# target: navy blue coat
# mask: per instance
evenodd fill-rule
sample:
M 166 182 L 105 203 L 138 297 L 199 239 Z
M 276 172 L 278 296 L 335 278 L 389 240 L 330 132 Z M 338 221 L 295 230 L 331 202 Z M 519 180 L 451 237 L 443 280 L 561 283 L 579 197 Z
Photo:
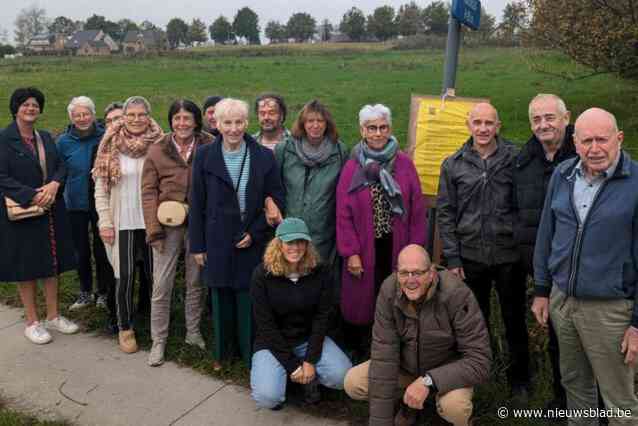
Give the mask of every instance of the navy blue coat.
M 279 173 L 272 151 L 260 145 L 248 134 L 243 137 L 247 144 L 250 160 L 249 177 L 246 190 L 246 219 L 242 222 L 238 203 L 231 177 L 228 172 L 223 158 L 221 136 L 217 137 L 214 143 L 202 146 L 196 150 L 193 166 L 188 229 L 191 253 L 207 253 L 207 264 L 203 272 L 203 279 L 209 286 L 217 288 L 225 287 L 241 290 L 249 289 L 253 270 L 260 263 L 269 233 L 264 211 L 264 201 L 267 196 L 271 196 L 283 211 L 284 195 Z M 245 232 L 250 233 L 253 243 L 249 248 L 239 249 L 235 248 L 235 238 Z
M 36 279 L 50 277 L 75 268 L 76 264 L 70 228 L 63 195 L 66 173 L 66 169 L 48 132 L 39 131 L 44 143 L 47 171 L 47 182 L 56 181 L 61 185 L 52 209 L 57 255 L 57 271 L 54 268 L 49 231 L 49 215 L 12 222 L 8 220 L 4 196 L 11 198 L 27 208 L 36 193 L 35 188 L 42 186 L 42 173 L 38 159 L 21 140 L 17 126 L 14 121 L 0 133 L 0 281 L 28 281 Z

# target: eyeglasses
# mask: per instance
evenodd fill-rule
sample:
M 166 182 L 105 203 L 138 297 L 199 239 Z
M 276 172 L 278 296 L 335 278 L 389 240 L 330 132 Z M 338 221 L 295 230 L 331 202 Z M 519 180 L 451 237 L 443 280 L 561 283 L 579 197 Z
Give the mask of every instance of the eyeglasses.
M 127 113 L 125 116 L 127 120 L 132 121 L 136 120 L 137 119 L 145 119 L 149 116 L 148 115 L 147 113 L 141 113 L 137 114 L 133 113 Z
M 375 133 L 379 132 L 384 133 L 388 131 L 390 127 L 389 126 L 384 124 L 379 126 L 373 125 L 366 126 L 366 130 L 371 133 Z
M 426 275 L 429 271 L 428 269 L 423 269 L 425 270 L 417 270 L 411 271 L 401 270 L 397 271 L 397 273 L 398 277 L 404 279 L 412 277 L 416 278 L 420 278 Z

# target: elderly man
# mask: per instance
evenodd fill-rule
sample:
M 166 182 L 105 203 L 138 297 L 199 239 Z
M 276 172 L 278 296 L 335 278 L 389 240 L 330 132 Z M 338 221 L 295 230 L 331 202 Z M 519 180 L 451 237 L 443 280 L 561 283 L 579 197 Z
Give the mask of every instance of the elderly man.
M 518 218 L 514 223 L 514 234 L 520 256 L 520 265 L 525 276 L 533 275 L 532 262 L 535 242 L 548 183 L 555 168 L 559 163 L 576 155 L 573 139 L 573 126 L 569 125 L 570 115 L 563 100 L 554 94 L 539 94 L 529 103 L 529 118 L 532 136 L 522 148 L 515 161 L 515 166 L 513 174 L 515 197 Z M 559 361 L 558 344 L 555 332 L 550 322 L 548 347 L 553 375 L 553 400 L 549 402 L 548 408 L 566 408 L 565 392 L 561 384 Z
M 272 150 L 280 143 L 292 138 L 290 132 L 284 127 L 287 111 L 286 105 L 282 96 L 272 93 L 266 93 L 259 96 L 255 102 L 255 112 L 258 118 L 260 130 L 253 136 L 260 144 Z
M 528 338 L 525 315 L 526 309 L 526 289 L 524 277 L 517 266 L 519 256 L 512 231 L 515 218 L 512 172 L 516 151 L 513 145 L 499 136 L 500 123 L 496 109 L 488 103 L 479 103 L 470 112 L 467 123 L 471 136 L 462 147 L 442 163 L 437 202 L 437 221 L 440 232 L 443 252 L 449 269 L 465 281 L 474 292 L 486 321 L 489 326 L 492 283 L 496 288 L 510 353 L 510 361 L 507 370 L 511 393 L 517 405 L 526 405 L 528 396 L 529 366 Z
M 550 181 L 542 215 L 534 255 L 534 271 L 536 294 L 532 308 L 537 321 L 544 326 L 550 317 L 559 341 L 562 383 L 566 390 L 568 407 L 572 409 L 597 409 L 597 383 L 607 410 L 631 410 L 633 416 L 609 418 L 610 424 L 636 424 L 638 404 L 634 386 L 635 359 L 638 352 L 638 306 L 635 302 L 638 272 L 638 165 L 621 148 L 623 133 L 619 130 L 614 116 L 600 108 L 590 108 L 576 120 L 574 138 L 578 157 L 564 162 L 557 167 Z M 598 425 L 598 419 L 581 417 L 568 420 L 570 425 Z
M 432 265 L 426 251 L 419 245 L 408 245 L 399 254 L 396 273 L 391 275 L 384 281 L 377 301 L 371 352 L 371 360 L 352 368 L 346 375 L 344 387 L 348 395 L 353 399 L 370 401 L 370 425 L 412 425 L 429 395 L 434 394 L 439 415 L 456 426 L 468 425 L 472 410 L 473 386 L 485 382 L 489 375 L 491 359 L 489 335 L 475 297 L 458 276 Z M 394 409 L 397 388 L 401 390 L 403 404 L 395 419 Z

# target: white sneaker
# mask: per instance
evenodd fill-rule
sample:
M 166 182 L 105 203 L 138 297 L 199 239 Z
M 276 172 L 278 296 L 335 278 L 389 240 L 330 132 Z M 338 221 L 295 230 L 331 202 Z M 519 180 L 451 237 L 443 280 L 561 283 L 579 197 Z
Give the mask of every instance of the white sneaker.
M 39 321 L 38 320 L 25 328 L 24 335 L 28 340 L 35 344 L 44 344 L 48 343 L 52 341 L 52 337 Z
M 185 338 L 185 343 L 187 344 L 196 346 L 203 350 L 207 349 L 206 348 L 205 342 L 201 334 L 202 333 L 187 333 L 186 337 Z
M 73 334 L 80 330 L 79 329 L 78 325 L 62 316 L 58 315 L 59 316 L 52 320 L 44 320 L 44 328 L 55 330 L 60 332 L 64 334 Z
M 151 350 L 147 362 L 149 366 L 154 367 L 162 365 L 164 362 L 165 343 L 153 342 Z
M 90 306 L 93 302 L 93 298 L 92 294 L 83 292 L 81 292 L 78 297 L 78 298 L 69 308 L 69 310 L 77 310 Z
M 107 296 L 102 294 L 99 294 L 96 299 L 96 306 L 99 308 L 103 309 L 107 309 Z

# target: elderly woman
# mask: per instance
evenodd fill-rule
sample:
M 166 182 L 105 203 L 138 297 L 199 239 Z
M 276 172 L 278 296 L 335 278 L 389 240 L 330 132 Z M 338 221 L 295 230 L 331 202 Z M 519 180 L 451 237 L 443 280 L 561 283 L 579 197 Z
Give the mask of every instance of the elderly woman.
M 329 110 L 316 99 L 304 105 L 292 127 L 293 139 L 277 145 L 275 149 L 275 153 L 286 196 L 286 216 L 298 217 L 304 220 L 308 227 L 314 244 L 318 251 L 323 263 L 331 267 L 333 271 L 337 270 L 336 239 L 336 188 L 341 170 L 347 159 L 347 150 L 339 139 L 335 122 Z
M 410 244 L 424 245 L 426 240 L 426 211 L 417 172 L 410 158 L 399 150 L 399 143 L 392 134 L 390 109 L 383 105 L 364 105 L 359 114 L 360 131 L 362 139 L 355 147 L 341 174 L 337 189 L 337 247 L 346 264 L 342 274 L 341 310 L 348 327 L 349 340 L 354 346 L 355 354 L 363 359 L 368 359 L 371 332 L 376 298 L 382 282 L 395 268 L 398 254 L 403 247 Z
M 201 146 L 194 157 L 188 228 L 191 252 L 200 266 L 204 266 L 204 280 L 212 290 L 215 370 L 222 368 L 219 362 L 231 356 L 230 347 L 237 346 L 245 363 L 250 364 L 252 333 L 250 298 L 248 291 L 252 272 L 260 261 L 266 241 L 265 234 L 268 228 L 263 209 L 265 198 L 270 195 L 279 207 L 283 208 L 283 194 L 279 174 L 272 151 L 259 145 L 246 131 L 248 124 L 248 105 L 243 101 L 227 98 L 215 105 L 215 116 L 220 134 L 214 143 Z
M 113 271 L 108 261 L 103 243 L 99 237 L 99 231 L 97 227 L 98 217 L 95 207 L 93 181 L 90 175 L 98 146 L 105 129 L 95 120 L 95 106 L 92 100 L 84 95 L 72 99 L 68 105 L 67 110 L 71 123 L 59 137 L 56 145 L 60 156 L 66 167 L 68 173 L 64 190 L 64 197 L 69 217 L 78 265 L 78 273 L 80 281 L 80 293 L 75 303 L 71 305 L 70 310 L 80 309 L 93 303 L 93 271 L 91 257 L 92 253 L 95 260 L 97 284 L 96 305 L 103 308 L 107 308 L 107 296 L 109 289 L 115 285 Z
M 108 129 L 100 145 L 93 172 L 95 180 L 95 197 L 96 207 L 99 217 L 98 227 L 116 278 L 115 300 L 119 332 L 119 348 L 126 353 L 137 352 L 137 345 L 133 328 L 132 313 L 132 302 L 136 260 L 142 259 L 149 276 L 151 270 L 150 251 L 147 245 L 141 195 L 141 184 L 142 170 L 149 146 L 163 137 L 163 132 L 156 122 L 150 117 L 151 108 L 147 100 L 140 96 L 134 96 L 127 99 L 123 108 L 124 122 L 113 125 Z
M 212 136 L 202 132 L 202 116 L 200 108 L 190 100 L 177 100 L 169 107 L 168 120 L 171 132 L 158 142 L 149 147 L 142 175 L 142 199 L 147 241 L 152 246 L 153 272 L 153 291 L 151 305 L 151 335 L 153 342 L 148 361 L 149 366 L 158 366 L 163 364 L 170 319 L 171 301 L 178 259 L 185 247 L 185 274 L 186 296 L 185 300 L 186 334 L 186 343 L 205 349 L 205 344 L 200 331 L 200 320 L 202 311 L 203 293 L 200 281 L 200 268 L 191 255 L 188 244 L 186 214 L 188 208 L 193 154 L 198 147 L 212 142 Z
M 58 275 L 75 268 L 75 259 L 64 199 L 59 188 L 64 184 L 66 169 L 48 132 L 36 130 L 35 125 L 45 106 L 45 96 L 37 88 L 18 88 L 10 97 L 10 110 L 14 121 L 0 133 L 0 192 L 3 196 L 0 200 L 0 281 L 17 282 L 21 300 L 25 309 L 26 325 L 24 336 L 35 344 L 49 343 L 52 339 L 47 329 L 69 334 L 78 332 L 77 325 L 58 314 Z M 38 318 L 36 302 L 37 280 L 43 281 L 46 304 L 46 319 L 42 324 Z M 32 216 L 20 218 L 13 215 L 25 210 L 32 211 Z
M 343 389 L 344 376 L 352 365 L 349 359 L 326 334 L 333 309 L 332 274 L 330 267 L 321 265 L 307 226 L 302 219 L 289 217 L 277 227 L 275 237 L 267 247 L 263 263 L 255 270 L 251 287 L 251 299 L 256 323 L 255 352 L 252 357 L 251 380 L 252 395 L 259 407 L 277 409 L 284 403 L 287 376 L 294 382 L 304 385 L 306 402 L 317 402 L 319 397 L 317 382 L 332 389 Z

